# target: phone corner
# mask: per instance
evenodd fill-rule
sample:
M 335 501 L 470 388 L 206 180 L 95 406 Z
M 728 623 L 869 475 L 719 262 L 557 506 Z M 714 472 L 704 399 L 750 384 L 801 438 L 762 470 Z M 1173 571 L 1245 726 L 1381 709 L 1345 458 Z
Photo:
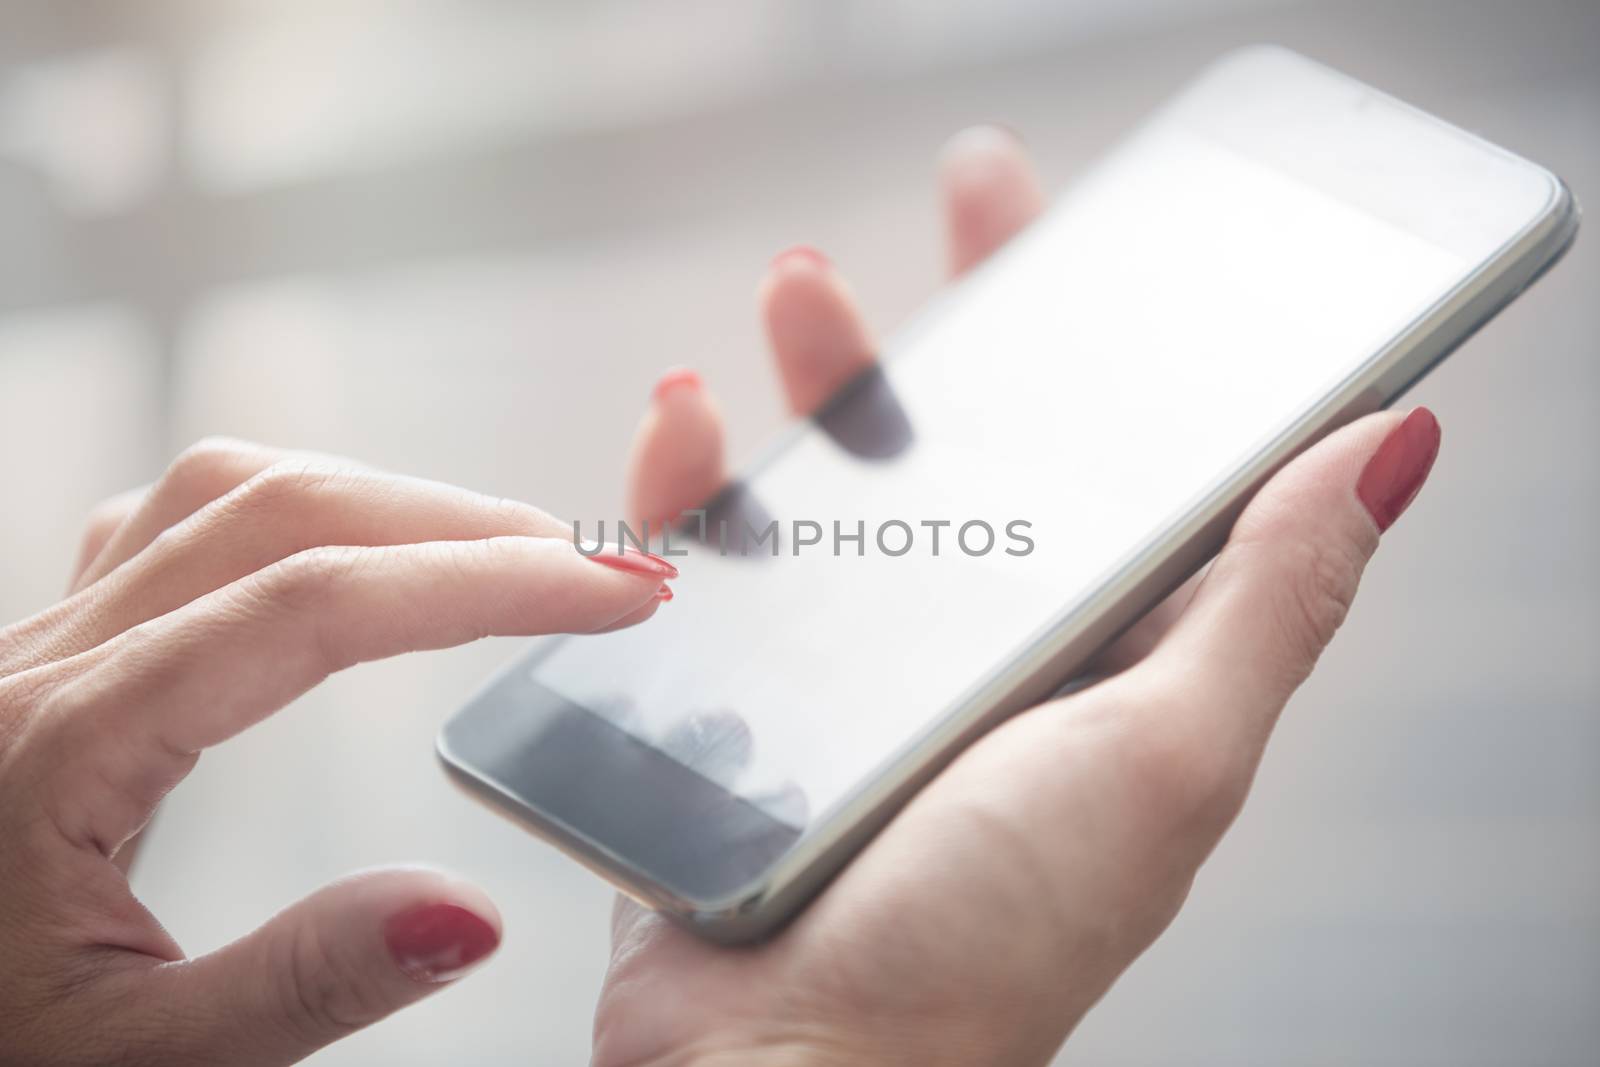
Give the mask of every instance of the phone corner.
M 463 764 L 453 740 L 453 726 L 458 719 L 455 715 L 439 726 L 433 737 L 432 747 L 435 758 L 444 769 L 454 775 L 461 772 Z
M 1559 175 L 1542 166 L 1530 165 L 1539 175 L 1544 187 L 1544 198 L 1524 233 L 1524 240 L 1530 243 L 1530 257 L 1534 265 L 1519 287 L 1518 292 L 1530 287 L 1563 259 L 1577 239 L 1582 220 L 1582 208 L 1573 191 Z
M 1545 215 L 1554 221 L 1555 231 L 1559 238 L 1562 252 L 1575 240 L 1581 227 L 1583 213 L 1581 204 L 1569 185 L 1555 172 L 1541 167 L 1549 186 Z

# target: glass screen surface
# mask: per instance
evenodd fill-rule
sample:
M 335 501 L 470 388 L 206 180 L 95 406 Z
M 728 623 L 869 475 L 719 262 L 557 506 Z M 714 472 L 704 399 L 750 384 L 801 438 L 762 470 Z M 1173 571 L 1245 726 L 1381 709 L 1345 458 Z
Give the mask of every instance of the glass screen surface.
M 1474 266 L 1460 257 L 1176 123 L 1157 120 L 1074 187 L 993 263 L 944 296 L 890 347 L 882 376 L 777 453 L 748 480 L 719 552 L 717 524 L 678 564 L 677 598 L 643 626 L 562 641 L 531 668 L 534 678 L 796 828 L 814 822 L 1152 539 L 1419 316 Z

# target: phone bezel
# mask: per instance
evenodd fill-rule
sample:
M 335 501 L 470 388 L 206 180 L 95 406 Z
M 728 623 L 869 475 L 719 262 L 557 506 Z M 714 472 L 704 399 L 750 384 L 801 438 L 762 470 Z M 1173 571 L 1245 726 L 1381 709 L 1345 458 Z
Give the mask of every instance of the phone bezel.
M 1275 101 L 1299 99 L 1302 108 L 1367 109 L 1389 131 L 1448 148 L 1440 166 L 1458 166 L 1464 146 L 1484 167 L 1478 177 L 1512 175 L 1540 194 L 1511 236 L 1483 249 L 1478 267 L 1356 372 L 1231 474 L 1158 537 L 1132 552 L 1109 578 L 994 675 L 958 700 L 944 718 L 880 769 L 880 773 L 749 879 L 719 890 L 716 876 L 692 888 L 677 863 L 664 866 L 596 830 L 599 806 L 587 813 L 536 784 L 511 782 L 494 756 L 538 727 L 536 716 L 564 714 L 566 702 L 547 691 L 512 724 L 492 714 L 494 693 L 528 673 L 534 662 L 525 656 L 495 679 L 440 732 L 439 754 L 456 779 L 640 901 L 670 914 L 711 940 L 736 944 L 766 937 L 797 911 L 900 807 L 966 746 L 1005 718 L 1047 697 L 1098 650 L 1190 576 L 1217 550 L 1244 504 L 1273 472 L 1322 437 L 1350 421 L 1389 405 L 1559 259 L 1576 235 L 1579 213 L 1568 189 L 1550 172 L 1304 57 L 1273 47 L 1254 47 L 1223 56 L 1159 115 L 1195 107 L 1207 91 L 1230 80 L 1279 80 Z M 672 773 L 646 783 L 616 771 L 623 766 L 637 767 L 636 740 L 612 726 L 620 739 L 613 758 L 589 771 L 594 778 L 631 792 L 627 807 L 660 815 Z M 1465 202 L 1481 191 L 1445 169 L 1434 185 L 1426 168 L 1407 177 L 1434 196 L 1445 187 Z M 1362 170 L 1344 165 L 1326 191 L 1359 204 Z M 901 333 L 891 350 L 912 347 L 917 330 L 936 315 L 923 314 Z M 1364 203 L 1393 199 L 1395 174 L 1373 179 L 1387 190 Z M 798 430 L 780 437 L 753 471 L 792 442 Z M 1309 162 L 1303 151 L 1291 154 L 1303 180 Z M 725 857 L 724 873 L 745 869 L 737 857 Z M 1004 250 L 982 271 L 1004 269 Z M 959 299 L 959 284 L 934 301 Z

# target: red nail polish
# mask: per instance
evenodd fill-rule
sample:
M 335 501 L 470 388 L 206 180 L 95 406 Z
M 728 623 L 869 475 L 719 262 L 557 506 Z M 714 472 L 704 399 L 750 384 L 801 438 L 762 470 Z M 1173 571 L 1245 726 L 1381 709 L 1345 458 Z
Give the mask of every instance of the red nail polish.
M 1387 530 L 1401 515 L 1419 492 L 1437 456 L 1441 439 L 1441 430 L 1433 413 L 1424 407 L 1417 407 L 1384 439 L 1367 463 L 1357 482 L 1356 493 L 1375 521 L 1380 531 Z
M 672 589 L 667 584 L 662 584 L 659 588 L 656 594 L 656 598 L 660 601 L 665 602 L 672 600 L 674 596 Z
M 678 578 L 679 571 L 667 560 L 654 554 L 642 552 L 628 545 L 621 553 L 603 547 L 598 553 L 587 557 L 593 561 L 612 568 L 630 573 L 667 579 Z
M 777 254 L 772 261 L 772 266 L 776 267 L 788 263 L 806 263 L 816 267 L 823 268 L 830 266 L 831 262 L 825 255 L 815 248 L 809 245 L 799 244 L 786 249 Z
M 499 934 L 489 923 L 465 907 L 451 903 L 432 903 L 418 906 L 392 916 L 384 924 L 383 933 L 390 952 L 401 970 L 417 981 L 440 983 L 455 979 L 495 949 L 499 942 Z
M 680 387 L 698 389 L 702 387 L 702 380 L 697 372 L 689 368 L 673 368 L 662 375 L 653 388 L 652 399 L 659 400 L 667 393 Z

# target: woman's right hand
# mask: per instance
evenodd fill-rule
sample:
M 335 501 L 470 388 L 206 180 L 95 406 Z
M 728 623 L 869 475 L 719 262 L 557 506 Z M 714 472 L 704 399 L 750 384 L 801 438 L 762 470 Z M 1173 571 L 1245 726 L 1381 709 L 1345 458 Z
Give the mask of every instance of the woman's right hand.
M 596 1014 L 595 1064 L 996 1065 L 1045 1064 L 1086 1011 L 1176 914 L 1198 869 L 1240 808 L 1279 713 L 1342 621 L 1380 536 L 1422 487 L 1439 445 L 1439 426 L 1427 410 L 1373 414 L 1331 435 L 1286 466 L 1257 493 L 1203 580 L 1189 583 L 1109 648 L 1093 666 L 1106 680 L 1016 716 L 979 740 L 920 792 L 789 926 L 767 942 L 738 951 L 719 949 L 624 898 L 616 905 L 611 966 Z M 763 285 L 763 308 L 791 403 L 802 413 L 873 360 L 870 338 L 841 278 L 814 254 L 782 256 Z M 1028 220 L 1039 204 L 1031 163 L 1016 140 L 987 129 L 959 137 L 942 160 L 952 264 L 970 265 Z M 720 469 L 721 439 L 711 398 L 670 378 L 641 428 L 633 497 L 641 517 L 669 514 L 709 495 Z M 704 480 L 697 497 L 673 495 L 689 472 Z
M 90 525 L 70 596 L 0 633 L 0 1064 L 287 1064 L 430 993 L 486 956 L 500 940 L 498 913 L 480 890 L 444 874 L 419 868 L 366 871 L 331 884 L 226 947 L 191 959 L 135 897 L 124 875 L 126 844 L 205 750 L 266 717 L 332 673 L 359 662 L 496 635 L 597 631 L 642 621 L 656 611 L 670 566 L 640 555 L 586 558 L 574 548 L 570 527 L 530 506 L 427 482 L 376 473 L 344 461 L 287 455 L 232 441 L 209 441 L 184 452 L 152 489 L 109 502 Z

